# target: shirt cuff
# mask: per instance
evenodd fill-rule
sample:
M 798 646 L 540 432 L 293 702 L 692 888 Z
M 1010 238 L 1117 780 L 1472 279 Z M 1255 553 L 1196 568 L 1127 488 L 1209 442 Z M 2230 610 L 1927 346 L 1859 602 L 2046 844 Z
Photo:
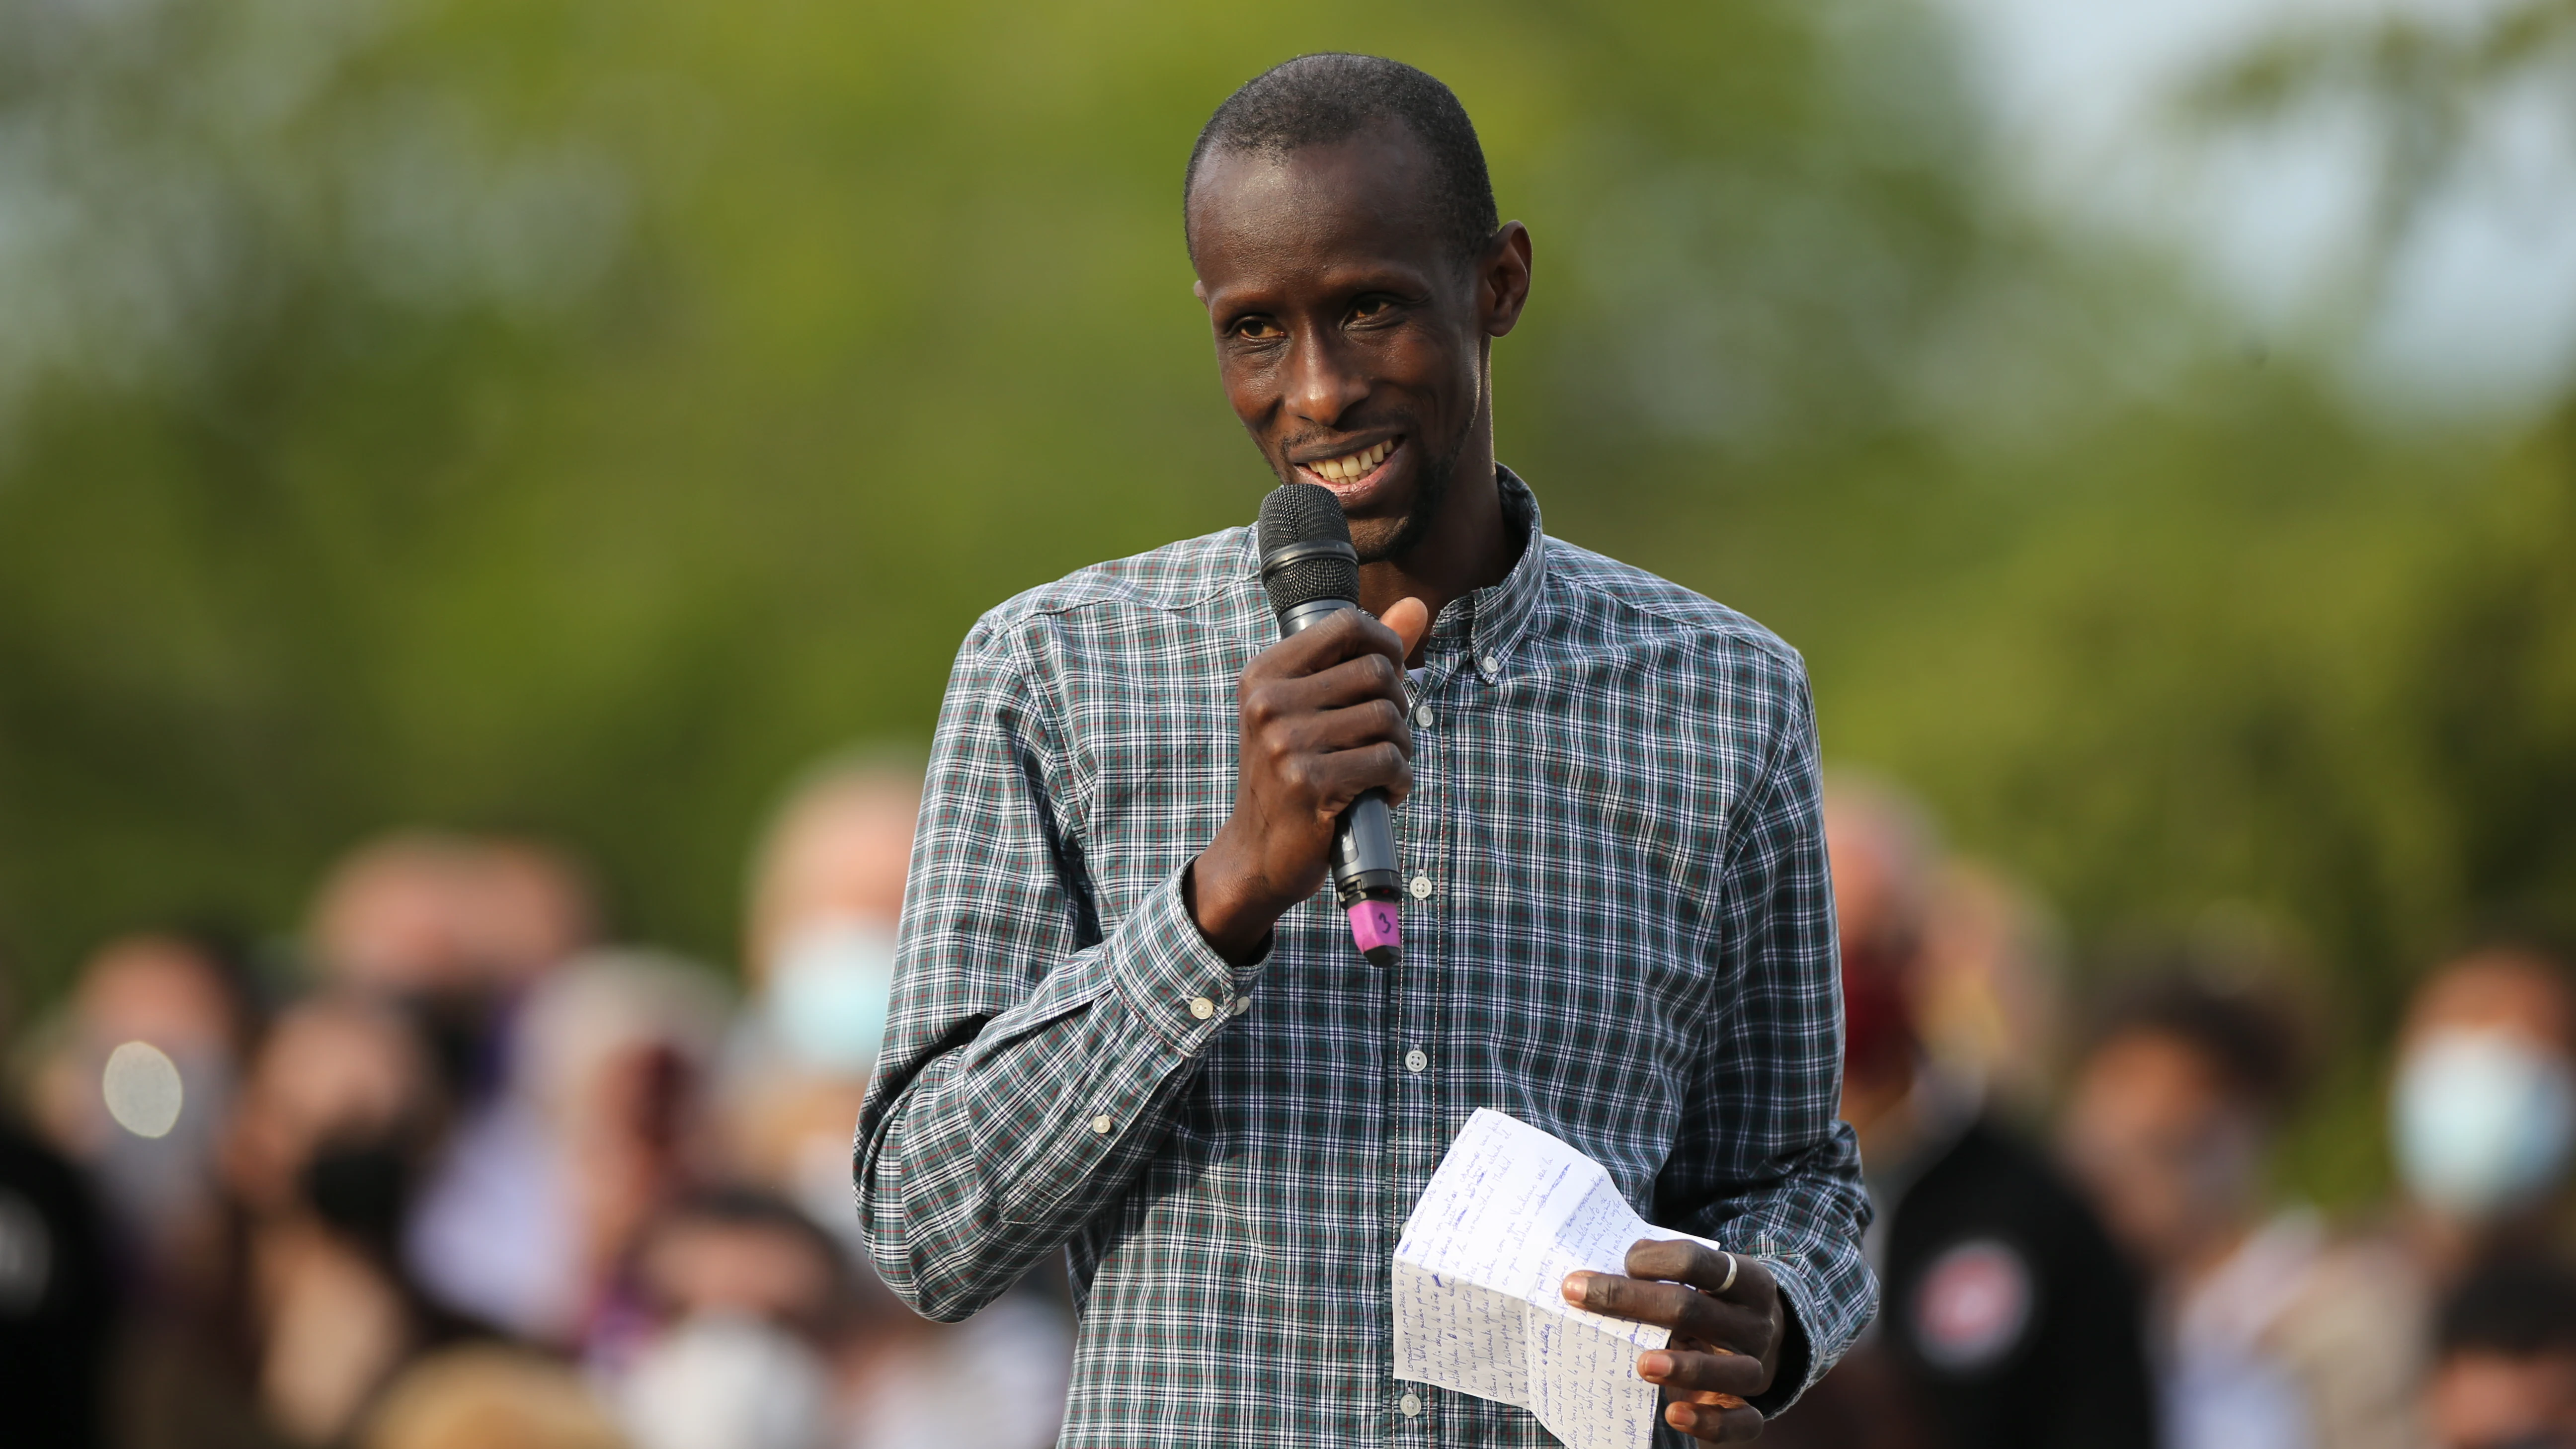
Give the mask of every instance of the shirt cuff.
M 1206 940 L 1184 904 L 1181 886 L 1186 864 L 1156 887 L 1117 932 L 1126 948 L 1116 954 L 1115 985 L 1133 1013 L 1163 1039 L 1185 1055 L 1196 1056 L 1228 1021 L 1249 1007 L 1249 994 L 1273 954 L 1269 943 L 1252 963 L 1238 968 L 1224 960 Z
M 1814 1320 L 1812 1290 L 1803 1275 L 1778 1259 L 1765 1259 L 1764 1264 L 1771 1273 L 1781 1299 L 1784 1322 L 1780 1354 L 1771 1387 L 1745 1401 L 1763 1414 L 1766 1421 L 1791 1407 L 1820 1374 L 1807 1324 Z

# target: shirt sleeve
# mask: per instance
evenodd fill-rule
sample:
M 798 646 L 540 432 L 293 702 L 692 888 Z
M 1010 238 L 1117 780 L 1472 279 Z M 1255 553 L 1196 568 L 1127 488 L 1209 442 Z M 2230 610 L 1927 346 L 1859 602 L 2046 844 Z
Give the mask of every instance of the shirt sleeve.
M 1791 657 L 1759 696 L 1772 702 L 1769 759 L 1729 822 L 1719 906 L 1719 980 L 1727 985 L 1712 1046 L 1701 1072 L 1688 1132 L 1657 1182 L 1658 1219 L 1764 1261 L 1778 1284 L 1790 1322 L 1773 1387 L 1752 1402 L 1768 1416 L 1785 1409 L 1836 1360 L 1876 1310 L 1877 1290 L 1860 1245 L 1871 1213 L 1853 1130 L 1838 1120 L 1842 1045 L 1841 996 L 1812 704 L 1802 666 Z
M 1181 866 L 1104 930 L 1083 856 L 1060 735 L 1010 637 L 989 619 L 970 634 L 953 670 L 934 744 L 907 887 L 889 1025 L 858 1125 L 853 1166 L 859 1216 L 877 1269 L 894 1292 L 923 1315 L 954 1322 L 994 1299 L 1132 1184 L 1168 1134 L 1182 1090 L 1264 964 L 1232 968 L 1208 946 L 1181 900 Z

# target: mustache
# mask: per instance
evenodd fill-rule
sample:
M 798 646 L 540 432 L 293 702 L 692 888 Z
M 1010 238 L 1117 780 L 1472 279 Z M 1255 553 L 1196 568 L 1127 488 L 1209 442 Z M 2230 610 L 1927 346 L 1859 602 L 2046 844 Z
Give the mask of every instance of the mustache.
M 1381 434 L 1391 430 L 1401 436 L 1414 436 L 1419 431 L 1402 420 L 1356 419 L 1336 428 L 1310 428 L 1282 440 L 1278 448 L 1283 459 L 1292 459 L 1300 454 L 1324 447 L 1339 446 L 1338 440 Z

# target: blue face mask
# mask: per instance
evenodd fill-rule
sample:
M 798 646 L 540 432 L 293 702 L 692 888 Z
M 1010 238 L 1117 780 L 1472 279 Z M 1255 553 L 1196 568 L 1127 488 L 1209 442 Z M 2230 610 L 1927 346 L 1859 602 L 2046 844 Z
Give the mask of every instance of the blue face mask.
M 2531 1203 L 2556 1184 L 2576 1142 L 2576 1077 L 2566 1060 L 2513 1033 L 2458 1029 L 2435 1032 L 2408 1053 L 2400 1068 L 2393 1100 L 2394 1147 L 2399 1171 L 2416 1199 L 2437 1210 L 2463 1218 L 2486 1218 Z
M 771 1033 L 797 1065 L 824 1072 L 859 1076 L 870 1070 L 886 1029 L 893 979 L 895 937 L 891 929 L 869 922 L 838 918 L 808 926 L 790 937 L 774 962 L 763 1008 Z

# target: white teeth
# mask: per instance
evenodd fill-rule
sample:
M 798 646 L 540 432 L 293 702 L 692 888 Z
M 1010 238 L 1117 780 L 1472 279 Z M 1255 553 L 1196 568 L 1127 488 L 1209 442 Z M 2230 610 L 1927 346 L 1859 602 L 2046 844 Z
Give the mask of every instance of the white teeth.
M 1356 453 L 1322 461 L 1309 465 L 1310 470 L 1323 477 L 1335 481 L 1351 481 L 1365 476 L 1376 468 L 1393 450 L 1394 442 L 1381 443 Z

